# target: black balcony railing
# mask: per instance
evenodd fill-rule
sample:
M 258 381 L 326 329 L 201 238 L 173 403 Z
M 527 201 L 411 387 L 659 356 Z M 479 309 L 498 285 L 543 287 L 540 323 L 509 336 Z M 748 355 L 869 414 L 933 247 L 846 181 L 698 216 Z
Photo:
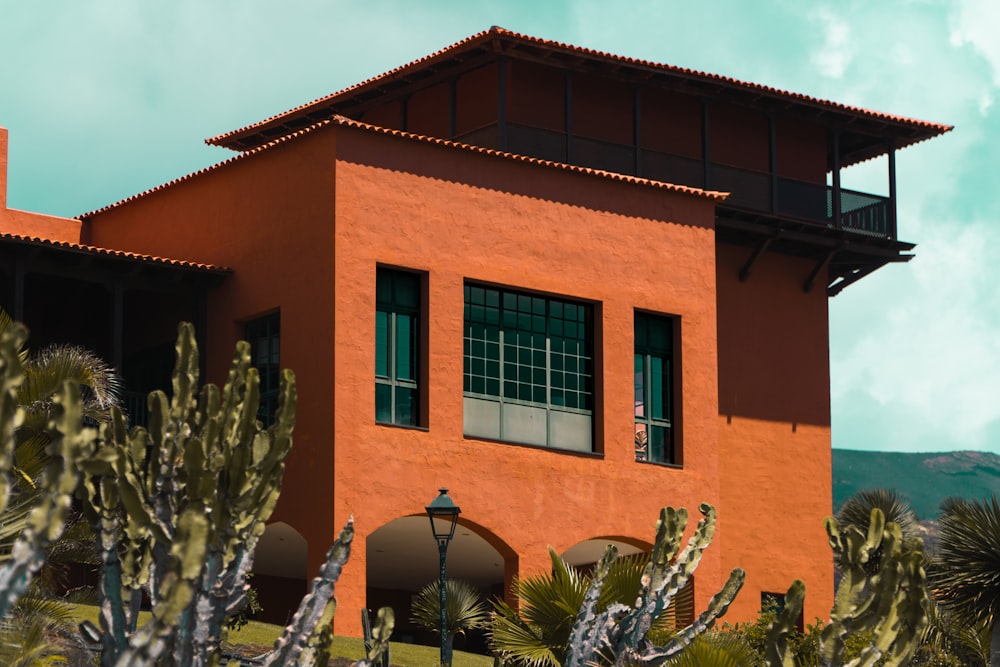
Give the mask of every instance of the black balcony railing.
M 146 393 L 131 391 L 123 391 L 121 397 L 121 407 L 129 427 L 138 426 L 148 426 L 149 413 Z
M 840 188 L 839 220 L 834 219 L 834 187 L 782 177 L 772 179 L 772 174 L 713 163 L 708 168 L 708 183 L 703 160 L 643 149 L 637 161 L 635 147 L 579 137 L 568 137 L 565 133 L 508 123 L 505 132 L 506 146 L 500 146 L 501 133 L 495 123 L 458 137 L 459 141 L 549 160 L 642 177 L 676 184 L 729 192 L 730 196 L 723 206 L 850 231 L 875 237 L 896 239 L 891 200 L 885 197 Z

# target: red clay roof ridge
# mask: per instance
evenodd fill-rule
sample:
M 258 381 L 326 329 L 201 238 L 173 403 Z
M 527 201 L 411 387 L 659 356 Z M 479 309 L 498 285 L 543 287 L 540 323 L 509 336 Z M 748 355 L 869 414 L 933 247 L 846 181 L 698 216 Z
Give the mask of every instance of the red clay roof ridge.
M 221 266 L 198 262 L 168 258 L 79 243 L 75 243 L 19 234 L 0 232 L 0 240 L 16 241 L 77 251 L 90 254 L 97 254 L 112 257 L 135 260 L 156 264 L 219 273 L 229 273 L 231 269 Z
M 889 122 L 918 127 L 935 135 L 951 131 L 954 126 L 881 112 L 792 92 L 773 87 L 673 65 L 619 55 L 579 46 L 531 36 L 513 31 L 494 25 L 489 29 L 473 35 L 432 53 L 343 89 L 241 128 L 205 139 L 205 143 L 240 150 L 226 140 L 238 135 L 252 134 L 252 130 L 269 124 L 278 119 L 294 116 L 299 112 L 338 97 L 342 97 L 384 79 L 475 43 L 501 36 L 553 49 L 557 49 L 639 67 L 644 67 L 713 81 L 736 87 L 794 100 L 805 105 L 837 110 Z
M 339 115 L 333 116 L 254 148 L 238 154 L 223 161 L 190 173 L 90 212 L 81 214 L 75 217 L 82 220 L 98 215 L 195 177 L 257 154 L 331 124 L 356 128 L 364 130 L 498 157 L 607 178 L 613 180 L 655 187 L 723 202 L 729 196 L 730 192 L 703 189 L 591 168 L 579 166 L 522 155 L 384 127 L 358 121 Z
M 556 168 L 577 173 L 592 175 L 619 181 L 655 187 L 718 201 L 723 201 L 730 196 L 730 192 L 711 190 L 677 184 L 587 167 L 580 166 L 513 153 L 426 135 L 422 135 L 400 130 L 374 125 L 339 115 L 333 115 L 330 120 L 336 124 L 433 144 L 457 148 L 468 151 L 544 166 Z

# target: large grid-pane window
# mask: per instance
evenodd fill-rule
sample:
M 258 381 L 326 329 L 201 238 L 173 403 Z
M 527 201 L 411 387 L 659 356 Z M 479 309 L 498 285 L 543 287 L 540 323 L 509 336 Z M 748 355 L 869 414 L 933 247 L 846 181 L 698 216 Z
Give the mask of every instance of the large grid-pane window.
M 376 421 L 380 423 L 415 426 L 419 424 L 420 414 L 418 377 L 419 371 L 418 334 L 421 294 L 421 278 L 419 274 L 380 267 L 377 271 L 376 290 L 376 330 L 375 387 Z
M 582 451 L 592 451 L 593 370 L 592 308 L 585 304 L 490 287 L 466 285 L 464 355 L 465 431 L 468 435 Z
M 634 327 L 635 342 L 634 363 L 635 444 L 636 460 L 663 463 L 676 463 L 673 432 L 673 318 L 642 313 L 636 313 Z
M 257 369 L 260 380 L 260 402 L 258 417 L 265 426 L 269 426 L 273 421 L 277 412 L 280 376 L 280 313 L 274 313 L 245 323 L 244 339 L 250 343 L 252 364 Z

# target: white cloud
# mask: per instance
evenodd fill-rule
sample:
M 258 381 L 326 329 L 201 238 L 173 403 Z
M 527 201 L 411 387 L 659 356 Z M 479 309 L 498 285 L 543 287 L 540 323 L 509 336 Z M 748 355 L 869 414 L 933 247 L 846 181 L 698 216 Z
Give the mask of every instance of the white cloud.
M 824 40 L 821 46 L 811 55 L 811 61 L 821 74 L 838 79 L 842 78 L 854 55 L 850 23 L 841 16 L 834 13 L 830 8 L 822 7 L 813 15 L 813 21 L 820 24 L 824 35 Z
M 1000 4 L 992 0 L 956 0 L 950 17 L 951 27 L 951 41 L 955 46 L 969 45 L 991 65 L 993 73 L 993 84 L 1000 87 L 1000 41 L 996 38 L 1000 29 Z
M 869 420 L 891 415 L 895 423 L 887 428 L 896 442 L 932 449 L 979 449 L 1000 447 L 988 438 L 1000 418 L 1000 296 L 990 255 L 1000 242 L 1000 230 L 985 222 L 963 223 L 935 220 L 918 226 L 922 241 L 917 258 L 909 266 L 883 269 L 892 272 L 890 290 L 873 278 L 867 289 L 835 300 L 830 307 L 839 324 L 832 340 L 832 400 L 842 414 L 869 412 Z M 855 328 L 853 338 L 837 338 L 846 332 L 848 322 Z M 853 443 L 838 439 L 835 429 L 835 445 L 849 447 Z

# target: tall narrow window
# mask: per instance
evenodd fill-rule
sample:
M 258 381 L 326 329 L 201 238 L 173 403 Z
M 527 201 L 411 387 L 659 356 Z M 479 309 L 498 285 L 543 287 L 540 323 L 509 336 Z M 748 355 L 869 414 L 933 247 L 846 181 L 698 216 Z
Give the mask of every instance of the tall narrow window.
M 464 426 L 466 435 L 580 451 L 593 451 L 592 423 L 593 395 L 592 309 L 589 305 L 494 288 L 465 285 L 464 387 Z
M 376 332 L 375 387 L 376 421 L 382 423 L 415 426 L 419 424 L 420 412 L 418 384 L 419 370 L 418 336 L 421 294 L 421 279 L 419 274 L 379 267 L 377 271 L 376 300 Z
M 634 386 L 635 416 L 635 460 L 662 463 L 676 463 L 673 429 L 673 319 L 666 317 L 636 312 L 635 319 Z
M 250 343 L 252 363 L 259 373 L 260 383 L 260 403 L 258 417 L 265 426 L 269 426 L 273 421 L 276 414 L 279 394 L 280 368 L 280 313 L 275 313 L 247 322 L 245 326 L 244 339 Z

